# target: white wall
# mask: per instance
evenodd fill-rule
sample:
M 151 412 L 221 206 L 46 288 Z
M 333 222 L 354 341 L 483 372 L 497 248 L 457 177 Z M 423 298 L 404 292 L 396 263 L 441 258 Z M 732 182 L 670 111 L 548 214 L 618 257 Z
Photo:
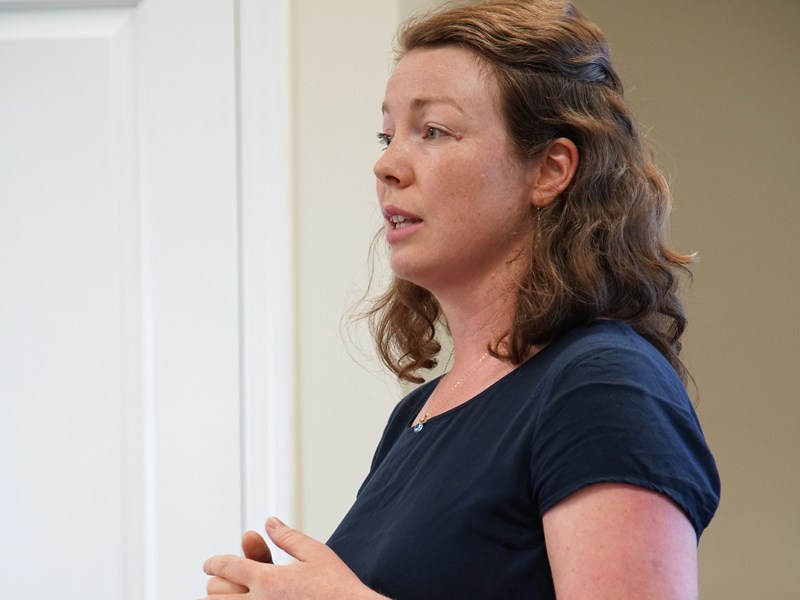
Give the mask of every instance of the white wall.
M 394 3 L 363 0 L 328 2 L 298 0 L 292 3 L 294 166 L 294 194 L 296 205 L 296 265 L 300 481 L 299 502 L 300 525 L 311 535 L 325 540 L 352 502 L 367 469 L 389 411 L 398 398 L 398 386 L 381 372 L 371 353 L 371 341 L 356 331 L 352 344 L 342 316 L 359 298 L 365 285 L 367 248 L 374 232 L 380 227 L 372 166 L 380 151 L 375 136 L 381 125 L 380 107 L 391 58 L 391 40 L 398 16 Z

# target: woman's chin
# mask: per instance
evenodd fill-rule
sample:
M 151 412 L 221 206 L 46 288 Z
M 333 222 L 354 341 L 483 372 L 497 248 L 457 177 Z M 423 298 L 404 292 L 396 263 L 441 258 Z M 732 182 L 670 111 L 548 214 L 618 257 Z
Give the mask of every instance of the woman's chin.
M 390 262 L 390 267 L 392 271 L 397 278 L 402 279 L 423 287 L 427 287 L 422 283 L 426 280 L 425 273 L 431 269 L 427 268 L 417 262 L 404 260 L 393 253 Z

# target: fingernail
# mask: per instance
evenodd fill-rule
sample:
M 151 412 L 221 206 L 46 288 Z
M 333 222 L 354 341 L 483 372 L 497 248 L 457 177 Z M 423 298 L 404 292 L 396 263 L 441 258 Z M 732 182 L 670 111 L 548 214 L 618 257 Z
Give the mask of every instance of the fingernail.
M 281 526 L 285 526 L 285 524 L 280 520 L 276 517 L 272 516 L 270 517 L 269 517 L 267 521 L 266 526 L 268 529 L 274 529 Z

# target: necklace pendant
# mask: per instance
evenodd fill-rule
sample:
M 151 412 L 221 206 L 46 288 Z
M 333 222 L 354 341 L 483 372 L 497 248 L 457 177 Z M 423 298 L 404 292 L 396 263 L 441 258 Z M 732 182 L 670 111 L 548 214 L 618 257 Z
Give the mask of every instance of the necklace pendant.
M 413 431 L 416 433 L 420 432 L 423 428 L 428 419 L 429 415 L 427 411 L 417 424 L 413 427 Z

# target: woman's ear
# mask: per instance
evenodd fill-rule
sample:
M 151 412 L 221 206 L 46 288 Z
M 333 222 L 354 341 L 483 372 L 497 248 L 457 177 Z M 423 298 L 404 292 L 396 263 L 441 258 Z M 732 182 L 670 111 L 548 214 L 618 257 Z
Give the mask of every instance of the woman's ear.
M 578 166 L 579 156 L 577 147 L 570 139 L 562 137 L 551 142 L 540 154 L 534 166 L 531 191 L 531 204 L 538 208 L 544 207 L 554 200 L 571 182 Z

